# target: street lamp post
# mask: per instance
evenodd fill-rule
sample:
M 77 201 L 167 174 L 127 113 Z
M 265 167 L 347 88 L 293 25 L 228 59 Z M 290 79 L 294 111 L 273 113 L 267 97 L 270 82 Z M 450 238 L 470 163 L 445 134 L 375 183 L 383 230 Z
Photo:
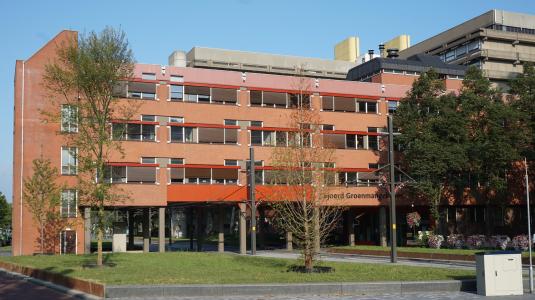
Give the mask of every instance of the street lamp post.
M 254 148 L 250 146 L 250 151 L 249 174 L 249 196 L 251 203 L 250 202 L 251 207 L 250 211 L 251 211 L 251 255 L 256 255 L 256 214 L 255 191 L 255 169 Z
M 390 199 L 390 222 L 391 226 L 390 230 L 390 235 L 391 253 L 390 257 L 392 263 L 397 263 L 397 251 L 396 210 L 395 187 L 395 174 L 394 151 L 394 145 L 393 119 L 392 115 L 388 115 L 388 129 L 389 143 L 388 147 L 389 165 Z
M 529 281 L 530 293 L 533 293 L 533 277 L 532 254 L 532 244 L 531 227 L 530 204 L 529 186 L 528 167 L 527 160 L 526 158 L 524 159 L 525 165 L 525 175 L 526 195 L 527 209 L 528 227 L 529 259 Z

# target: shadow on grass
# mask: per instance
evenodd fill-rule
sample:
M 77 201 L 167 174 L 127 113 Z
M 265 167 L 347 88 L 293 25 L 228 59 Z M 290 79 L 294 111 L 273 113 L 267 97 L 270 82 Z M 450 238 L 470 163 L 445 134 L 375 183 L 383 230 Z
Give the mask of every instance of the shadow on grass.
M 103 256 L 103 259 L 102 266 L 98 266 L 96 262 L 96 256 L 91 256 L 84 259 L 82 266 L 84 269 L 87 268 L 100 268 L 109 267 L 113 268 L 118 264 L 116 263 L 111 261 L 112 257 L 112 253 L 108 253 Z
M 238 256 L 233 256 L 231 259 L 237 263 L 242 263 L 254 266 L 265 267 L 283 268 L 288 266 L 288 262 L 281 260 L 277 260 L 269 258 L 256 257 Z

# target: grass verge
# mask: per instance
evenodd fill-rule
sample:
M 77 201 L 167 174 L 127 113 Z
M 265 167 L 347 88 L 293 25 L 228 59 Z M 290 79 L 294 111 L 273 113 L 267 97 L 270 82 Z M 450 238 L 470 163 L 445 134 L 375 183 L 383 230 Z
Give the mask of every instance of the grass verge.
M 131 253 L 107 254 L 104 259 L 109 263 L 115 263 L 116 267 L 92 268 L 84 268 L 83 264 L 95 262 L 95 255 L 75 256 L 77 255 L 0 257 L 0 260 L 37 268 L 65 275 L 112 285 L 133 284 L 222 284 L 255 283 L 292 283 L 315 282 L 351 282 L 396 281 L 449 280 L 474 278 L 475 272 L 466 270 L 416 267 L 397 265 L 377 264 L 323 262 L 322 265 L 332 267 L 336 270 L 331 273 L 309 274 L 296 273 L 288 271 L 290 267 L 298 262 L 294 260 L 242 256 L 230 254 L 173 252 L 174 253 L 157 253 L 135 254 Z

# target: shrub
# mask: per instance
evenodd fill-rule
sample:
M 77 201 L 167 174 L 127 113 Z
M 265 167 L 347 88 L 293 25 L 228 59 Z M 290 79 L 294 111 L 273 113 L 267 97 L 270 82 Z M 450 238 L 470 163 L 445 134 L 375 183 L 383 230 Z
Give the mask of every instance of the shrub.
M 419 245 L 426 246 L 428 245 L 428 240 L 429 236 L 433 234 L 433 232 L 431 231 L 418 231 L 418 235 L 417 235 L 416 239 Z
M 428 239 L 428 244 L 430 248 L 438 249 L 440 248 L 443 241 L 444 241 L 444 237 L 441 235 L 430 235 Z
M 419 226 L 421 221 L 421 217 L 419 213 L 417 212 L 407 213 L 406 218 L 407 224 L 409 228 L 414 228 Z
M 448 247 L 452 248 L 459 249 L 463 248 L 465 244 L 464 237 L 462 234 L 452 234 L 448 236 L 446 241 Z
M 516 235 L 512 240 L 511 244 L 515 250 L 520 250 L 524 251 L 528 250 L 529 246 L 529 242 L 528 237 L 527 235 Z
M 480 249 L 484 247 L 486 242 L 486 238 L 485 235 L 471 235 L 467 237 L 466 242 L 466 246 L 470 249 Z
M 504 235 L 494 235 L 496 236 L 491 236 L 489 243 L 490 243 L 490 246 L 498 248 L 504 250 L 506 250 L 511 241 L 511 240 L 508 236 Z

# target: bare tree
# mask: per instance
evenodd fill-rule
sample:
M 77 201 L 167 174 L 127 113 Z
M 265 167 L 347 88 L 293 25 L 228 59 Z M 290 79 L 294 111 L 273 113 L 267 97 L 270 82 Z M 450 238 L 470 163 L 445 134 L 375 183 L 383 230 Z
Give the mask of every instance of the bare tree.
M 57 54 L 57 61 L 47 65 L 44 80 L 45 86 L 50 93 L 53 111 L 44 113 L 48 117 L 59 119 L 64 123 L 74 124 L 76 130 L 68 130 L 64 135 L 69 145 L 77 149 L 76 158 L 78 162 L 77 171 L 80 204 L 94 208 L 97 214 L 96 223 L 98 246 L 97 265 L 102 266 L 102 243 L 104 227 L 104 215 L 105 207 L 128 198 L 128 193 L 105 181 L 108 171 L 107 164 L 113 154 L 124 154 L 120 141 L 111 135 L 123 136 L 121 132 L 114 131 L 112 135 L 111 124 L 113 120 L 129 120 L 136 113 L 139 106 L 131 101 L 122 101 L 116 96 L 117 86 L 133 77 L 134 59 L 124 32 L 107 27 L 99 34 L 92 32 L 60 47 Z
M 34 220 L 38 224 L 39 236 L 38 240 L 40 247 L 40 252 L 42 255 L 45 251 L 45 245 L 50 239 L 57 240 L 59 232 L 55 225 L 62 220 L 59 209 L 60 201 L 60 189 L 57 184 L 58 172 L 57 168 L 51 166 L 50 160 L 41 158 L 33 160 L 33 173 L 31 177 L 25 179 L 24 184 L 24 192 L 25 204 L 32 215 Z M 53 251 L 53 247 L 46 247 L 48 251 Z
M 336 225 L 341 212 L 341 207 L 329 205 L 327 194 L 329 190 L 329 185 L 334 184 L 335 179 L 334 166 L 334 150 L 328 147 L 324 147 L 321 132 L 321 120 L 318 110 L 311 107 L 310 98 L 311 79 L 300 76 L 296 78 L 296 88 L 299 92 L 290 96 L 292 112 L 290 118 L 288 134 L 277 138 L 277 145 L 284 145 L 280 147 L 276 147 L 272 152 L 271 161 L 273 168 L 268 176 L 270 183 L 274 185 L 271 200 L 276 216 L 276 224 L 282 230 L 292 233 L 294 241 L 302 252 L 306 271 L 312 272 L 321 245 Z

